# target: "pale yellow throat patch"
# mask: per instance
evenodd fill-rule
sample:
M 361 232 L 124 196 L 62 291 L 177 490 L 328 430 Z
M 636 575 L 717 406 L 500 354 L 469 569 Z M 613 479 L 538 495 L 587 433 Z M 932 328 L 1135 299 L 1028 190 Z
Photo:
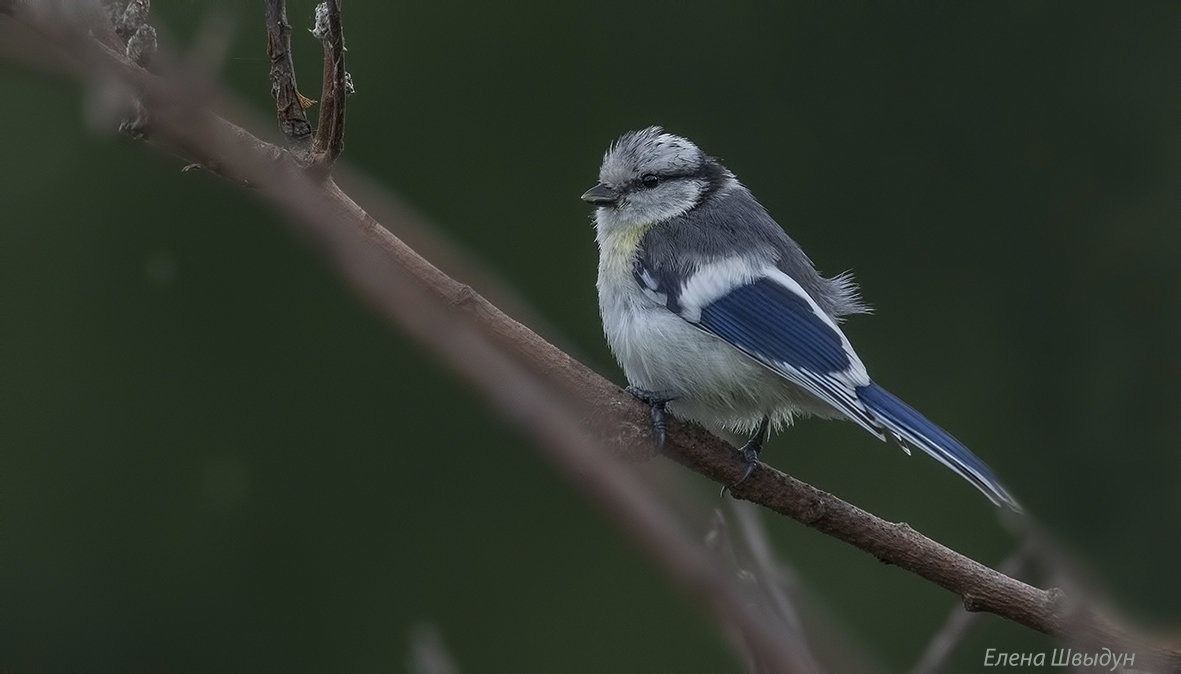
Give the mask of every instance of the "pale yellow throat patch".
M 631 269 L 635 259 L 642 238 L 653 225 L 651 223 L 612 232 L 599 238 L 600 258 L 600 271 L 611 274 L 612 279 L 614 274 L 626 274 L 630 278 Z

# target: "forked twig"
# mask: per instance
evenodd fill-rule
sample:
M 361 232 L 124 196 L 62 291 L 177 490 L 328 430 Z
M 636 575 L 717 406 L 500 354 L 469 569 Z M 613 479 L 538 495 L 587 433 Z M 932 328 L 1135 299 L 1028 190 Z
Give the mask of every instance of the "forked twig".
M 276 103 L 277 115 L 280 130 L 289 141 L 297 146 L 307 141 L 312 136 L 312 129 L 305 112 L 305 98 L 298 92 L 294 65 L 291 53 L 291 27 L 288 23 L 285 0 L 264 0 L 266 9 L 267 51 L 270 62 L 271 91 Z

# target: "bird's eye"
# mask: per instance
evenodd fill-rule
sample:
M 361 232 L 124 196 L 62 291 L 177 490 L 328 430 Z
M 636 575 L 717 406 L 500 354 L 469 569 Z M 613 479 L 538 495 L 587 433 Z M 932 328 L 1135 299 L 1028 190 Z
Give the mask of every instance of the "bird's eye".
M 646 174 L 641 179 L 641 183 L 644 187 L 649 189 L 654 188 L 659 185 L 660 181 L 659 177 L 655 175 L 651 174 Z

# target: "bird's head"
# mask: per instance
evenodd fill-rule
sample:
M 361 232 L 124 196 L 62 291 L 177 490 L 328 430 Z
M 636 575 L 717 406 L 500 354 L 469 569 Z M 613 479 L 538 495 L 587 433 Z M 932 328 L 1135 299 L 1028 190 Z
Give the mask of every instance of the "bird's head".
M 734 181 L 733 175 L 686 138 L 667 133 L 655 126 L 625 134 L 610 146 L 604 156 L 599 175 L 599 183 L 581 196 L 583 200 L 598 207 L 596 221 L 598 228 L 612 230 L 646 226 L 684 214 L 694 208 L 710 195 Z

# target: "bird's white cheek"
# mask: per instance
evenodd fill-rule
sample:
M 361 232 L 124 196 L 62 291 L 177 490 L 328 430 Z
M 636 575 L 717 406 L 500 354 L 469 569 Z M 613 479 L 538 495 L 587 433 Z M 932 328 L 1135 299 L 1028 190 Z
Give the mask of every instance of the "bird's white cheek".
M 698 181 L 679 181 L 663 185 L 655 189 L 636 192 L 628 196 L 619 209 L 628 213 L 628 219 L 638 223 L 653 223 L 663 221 L 684 214 L 695 206 L 699 200 L 704 185 Z
M 686 213 L 698 203 L 705 185 L 699 181 L 680 181 L 660 186 L 658 189 L 634 191 L 622 196 L 616 207 L 598 207 L 595 216 L 596 227 L 601 236 L 625 229 L 654 224 Z

